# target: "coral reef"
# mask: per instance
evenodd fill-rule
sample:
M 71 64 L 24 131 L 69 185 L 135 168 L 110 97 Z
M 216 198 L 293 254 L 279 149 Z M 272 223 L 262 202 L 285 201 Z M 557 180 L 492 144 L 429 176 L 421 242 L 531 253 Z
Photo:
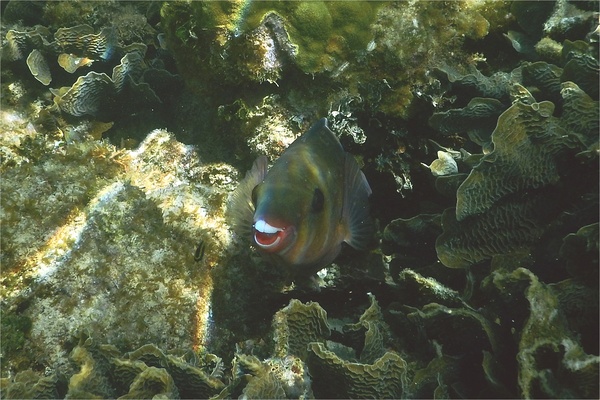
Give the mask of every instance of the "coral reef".
M 118 96 L 124 89 L 125 82 L 132 82 L 130 92 L 132 96 L 144 97 L 147 102 L 147 106 L 160 103 L 160 100 L 148 85 L 139 85 L 135 81 L 142 73 L 142 58 L 138 53 L 132 52 L 123 57 L 120 64 L 113 68 L 112 78 L 103 73 L 90 72 L 84 76 L 79 77 L 72 87 L 52 91 L 55 95 L 54 102 L 61 110 L 75 116 L 91 115 L 96 116 L 104 116 L 113 113 L 115 108 L 124 106 L 123 99 L 119 101 Z
M 509 287 L 524 297 L 529 305 L 528 314 L 518 317 L 524 319 L 522 333 L 519 337 L 519 347 L 517 355 L 519 370 L 518 379 L 521 397 L 534 397 L 542 395 L 560 397 L 572 397 L 593 398 L 599 392 L 595 379 L 598 375 L 598 367 L 600 360 L 598 356 L 587 354 L 569 327 L 566 316 L 566 309 L 559 299 L 564 290 L 554 285 L 545 285 L 530 271 L 524 268 L 519 268 L 512 272 L 500 271 L 494 274 L 493 283 L 500 292 Z M 536 366 L 545 362 L 546 368 L 541 369 Z
M 232 0 L 213 2 L 8 1 L 2 3 L 0 131 L 0 236 L 1 398 L 598 398 L 600 391 L 598 156 L 599 102 L 598 2 L 460 1 L 345 2 L 311 1 L 285 2 Z M 364 173 L 373 191 L 369 202 L 378 233 L 366 252 L 347 247 L 309 283 L 289 282 L 283 269 L 264 262 L 224 217 L 225 202 L 258 155 L 275 161 L 291 142 L 322 116 Z
M 557 191 L 565 189 L 553 189 L 569 171 L 558 171 L 564 163 L 574 163 L 576 154 L 587 148 L 579 139 L 579 135 L 563 129 L 560 119 L 553 117 L 554 105 L 549 102 L 535 103 L 528 105 L 517 102 L 499 117 L 498 124 L 491 137 L 494 150 L 481 159 L 457 190 L 456 215 L 454 222 L 450 212 L 444 214 L 443 223 L 446 232 L 437 240 L 438 255 L 443 263 L 450 267 L 470 266 L 493 254 L 507 253 L 517 249 L 526 251 L 530 241 L 540 236 L 543 231 L 542 227 L 555 217 L 557 210 L 549 205 L 543 209 L 542 205 L 549 197 L 558 201 L 562 196 Z M 473 237 L 469 230 L 477 231 L 480 242 L 469 244 L 466 237 Z M 525 199 L 509 200 L 522 191 L 527 191 L 531 194 Z M 487 230 L 484 225 L 490 228 L 491 237 L 483 233 Z M 583 130 L 583 137 L 588 137 L 591 131 Z M 481 215 L 475 223 L 471 217 Z M 459 250 L 456 246 L 462 246 L 465 250 Z
M 3 382 L 2 393 L 4 398 L 10 398 L 14 399 L 27 398 L 45 398 L 50 399 L 59 397 L 56 387 L 57 380 L 55 376 L 45 377 L 41 376 L 30 369 L 18 372 L 10 384 Z
M 499 100 L 492 98 L 485 98 L 475 97 L 468 103 L 466 107 L 458 109 L 452 109 L 436 113 L 430 118 L 429 122 L 433 128 L 443 134 L 448 135 L 458 132 L 466 132 L 470 140 L 482 146 L 487 145 L 490 140 L 491 134 L 495 127 L 498 116 L 505 110 L 504 106 Z
M 299 300 L 292 299 L 289 305 L 276 313 L 273 320 L 274 332 L 274 340 L 276 344 L 274 354 L 279 357 L 284 357 L 287 355 L 294 355 L 304 359 L 308 353 L 307 345 L 312 342 L 322 341 L 330 336 L 330 329 L 327 323 L 327 315 L 324 309 L 320 307 L 318 303 L 302 304 Z
M 393 398 L 400 397 L 407 386 L 406 373 L 407 365 L 400 355 L 393 351 L 386 351 L 389 340 L 389 329 L 383 319 L 380 307 L 373 296 L 371 296 L 371 305 L 362 315 L 358 323 L 346 325 L 343 330 L 347 336 L 364 336 L 364 342 L 360 351 L 359 361 L 354 358 L 346 359 L 341 354 L 342 345 L 313 342 L 309 344 L 309 352 L 308 365 L 313 374 L 314 390 L 318 397 L 323 398 L 337 397 L 348 398 Z
M 95 331 L 96 339 L 127 347 L 139 345 L 150 339 L 167 346 L 192 346 L 206 334 L 206 315 L 211 288 L 207 267 L 218 260 L 227 237 L 221 211 L 234 171 L 218 165 L 199 165 L 192 148 L 176 142 L 169 133 L 156 130 L 134 151 L 118 151 L 108 144 L 91 140 L 67 144 L 36 156 L 34 150 L 45 142 L 32 142 L 27 167 L 3 170 L 2 189 L 2 214 L 3 260 L 10 268 L 3 268 L 3 296 L 6 306 L 3 318 L 19 310 L 20 315 L 28 316 L 32 326 L 26 333 L 31 342 L 20 347 L 28 354 L 37 354 L 60 371 L 64 350 L 60 345 L 68 335 L 83 327 Z M 201 264 L 194 260 L 194 251 L 199 239 L 207 242 L 207 249 Z M 36 180 L 28 179 L 26 185 L 16 183 L 24 180 L 24 175 L 35 174 Z M 30 288 L 34 288 L 35 299 L 27 300 Z M 56 347 L 56 353 L 46 353 L 48 347 Z M 88 168 L 91 160 L 97 169 Z M 129 335 L 122 336 L 122 330 L 130 331 Z
M 178 77 L 167 72 L 169 56 L 156 51 L 156 30 L 149 25 L 142 4 L 138 8 L 116 5 L 106 2 L 91 2 L 87 4 L 68 5 L 64 2 L 52 2 L 44 6 L 43 19 L 33 28 L 19 24 L 30 10 L 13 7 L 16 19 L 7 25 L 2 48 L 3 74 L 14 71 L 23 80 L 28 79 L 19 72 L 25 63 L 34 79 L 49 87 L 51 93 L 55 95 L 54 103 L 47 101 L 48 95 L 41 87 L 30 86 L 28 96 L 18 103 L 23 108 L 31 96 L 40 96 L 37 113 L 44 112 L 64 131 L 71 129 L 82 120 L 71 117 L 98 118 L 104 122 L 117 121 L 110 133 L 117 144 L 121 138 L 140 140 L 149 129 L 144 121 L 165 121 L 172 96 L 182 86 Z M 95 18 L 104 11 L 104 16 L 113 16 L 109 26 Z M 129 124 L 142 127 L 137 133 L 129 125 L 126 133 L 120 130 Z M 69 20 L 68 27 L 57 25 L 64 19 Z M 163 74 L 163 82 L 157 82 L 155 74 Z M 74 25 L 68 14 L 78 22 Z M 155 109 L 154 113 L 146 112 L 151 108 Z
M 27 64 L 32 75 L 39 81 L 46 86 L 50 84 L 51 80 L 52 80 L 49 67 L 46 61 L 39 50 L 33 49 L 27 58 Z
M 255 50 L 269 57 L 268 53 L 273 46 L 282 47 L 275 51 L 284 50 L 304 72 L 330 71 L 347 61 L 351 53 L 366 49 L 373 36 L 369 25 L 375 20 L 378 9 L 386 2 L 338 2 L 314 1 L 290 3 L 266 2 L 255 2 L 235 0 L 227 2 L 192 3 L 190 7 L 191 15 L 185 23 L 177 19 L 183 17 L 176 8 L 181 6 L 167 4 L 162 13 L 169 25 L 176 21 L 178 26 L 187 26 L 192 29 L 187 33 L 178 28 L 174 35 L 180 40 L 187 40 L 191 35 L 191 30 L 198 32 L 202 30 L 215 32 L 219 41 L 230 41 L 235 47 L 236 39 L 247 34 L 254 40 L 264 37 L 267 41 L 274 40 L 273 44 L 266 47 L 256 46 Z M 274 38 L 265 37 L 265 25 L 272 24 L 274 18 L 279 20 L 277 29 L 270 29 Z M 260 62 L 258 57 L 256 67 L 265 66 L 267 70 L 272 68 Z M 268 72 L 262 76 L 257 75 L 259 80 L 268 80 Z M 228 57 L 239 57 L 236 53 Z M 251 67 L 253 61 L 245 64 Z
M 371 364 L 366 365 L 345 361 L 319 343 L 311 343 L 310 348 L 313 354 L 310 359 L 309 364 L 314 373 L 321 377 L 328 377 L 326 382 L 315 379 L 315 391 L 318 391 L 320 397 L 325 398 L 339 397 L 346 398 L 394 398 L 401 397 L 405 379 L 404 376 L 406 367 L 404 361 L 395 353 L 390 352 L 386 353 Z

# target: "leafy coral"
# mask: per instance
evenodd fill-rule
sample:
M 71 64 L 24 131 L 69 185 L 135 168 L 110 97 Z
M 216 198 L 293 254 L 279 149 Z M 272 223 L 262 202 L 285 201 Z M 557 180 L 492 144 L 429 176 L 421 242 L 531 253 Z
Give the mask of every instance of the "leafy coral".
M 542 208 L 542 204 L 548 196 L 558 201 L 559 196 L 555 187 L 565 172 L 560 170 L 561 158 L 570 157 L 573 161 L 575 153 L 586 149 L 577 136 L 568 134 L 562 127 L 559 119 L 552 117 L 554 106 L 548 102 L 529 104 L 516 103 L 499 117 L 498 125 L 492 136 L 494 150 L 483 158 L 457 190 L 456 220 L 447 212 L 442 223 L 446 231 L 437 241 L 439 258 L 448 266 L 470 266 L 491 255 L 519 249 L 527 252 L 528 241 L 533 241 L 543 232 L 541 228 L 555 216 L 557 211 L 550 207 Z M 476 244 L 469 244 L 464 236 L 472 236 L 477 230 L 484 239 Z M 524 191 L 532 193 L 527 198 L 510 200 L 514 195 Z M 482 224 L 483 220 L 473 222 L 479 214 L 484 214 L 485 224 L 494 228 L 488 231 Z M 462 251 L 455 247 L 460 242 L 466 254 L 459 256 Z M 451 259 L 449 255 L 463 259 L 467 262 Z M 471 233 L 465 233 L 468 225 Z M 472 251 L 481 253 L 468 255 Z
M 431 398 L 598 397 L 598 56 L 597 3 L 559 1 L 551 3 L 495 2 L 139 2 L 11 2 L 3 6 L 1 179 L 2 199 L 2 397 L 278 397 L 408 397 Z M 320 273 L 319 292 L 286 283 L 280 268 L 261 261 L 223 219 L 224 202 L 243 170 L 260 153 L 273 159 L 314 120 L 326 114 L 345 149 L 354 154 L 373 188 L 372 212 L 380 223 L 382 244 L 363 254 L 347 251 Z M 45 86 L 48 71 L 57 100 L 56 108 Z M 174 59 L 186 85 L 175 75 Z

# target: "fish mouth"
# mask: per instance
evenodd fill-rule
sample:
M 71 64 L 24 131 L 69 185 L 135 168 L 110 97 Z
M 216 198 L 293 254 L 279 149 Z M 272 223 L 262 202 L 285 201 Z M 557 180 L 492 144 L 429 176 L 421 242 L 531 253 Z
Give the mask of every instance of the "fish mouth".
M 287 236 L 286 229 L 270 225 L 265 220 L 259 219 L 253 224 L 254 230 L 254 240 L 257 245 L 261 248 L 268 251 L 276 251 L 284 238 Z

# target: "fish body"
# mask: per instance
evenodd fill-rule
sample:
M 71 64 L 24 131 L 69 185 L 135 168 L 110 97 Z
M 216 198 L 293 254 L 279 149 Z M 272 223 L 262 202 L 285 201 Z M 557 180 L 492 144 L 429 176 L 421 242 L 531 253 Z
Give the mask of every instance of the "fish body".
M 231 197 L 228 207 L 234 229 L 250 239 L 252 243 L 267 260 L 274 264 L 289 268 L 293 276 L 309 276 L 333 261 L 340 251 L 342 242 L 346 242 L 356 249 L 364 249 L 372 238 L 373 225 L 369 215 L 368 200 L 371 190 L 365 177 L 352 156 L 344 151 L 339 141 L 327 125 L 327 120 L 323 118 L 292 143 L 269 170 L 266 156 L 259 157 Z

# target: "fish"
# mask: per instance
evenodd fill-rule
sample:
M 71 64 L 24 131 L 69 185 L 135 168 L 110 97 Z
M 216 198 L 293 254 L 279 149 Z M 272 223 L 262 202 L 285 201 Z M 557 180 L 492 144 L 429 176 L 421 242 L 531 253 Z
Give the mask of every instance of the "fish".
M 259 156 L 244 178 L 232 193 L 227 205 L 227 213 L 233 230 L 249 240 L 267 262 L 287 269 L 292 277 L 309 277 L 332 262 L 340 252 L 343 241 L 358 250 L 366 250 L 373 237 L 374 225 L 370 216 L 369 201 L 372 190 L 353 156 L 345 151 L 335 134 L 329 129 L 327 118 L 322 118 L 288 147 L 269 169 L 267 156 Z

